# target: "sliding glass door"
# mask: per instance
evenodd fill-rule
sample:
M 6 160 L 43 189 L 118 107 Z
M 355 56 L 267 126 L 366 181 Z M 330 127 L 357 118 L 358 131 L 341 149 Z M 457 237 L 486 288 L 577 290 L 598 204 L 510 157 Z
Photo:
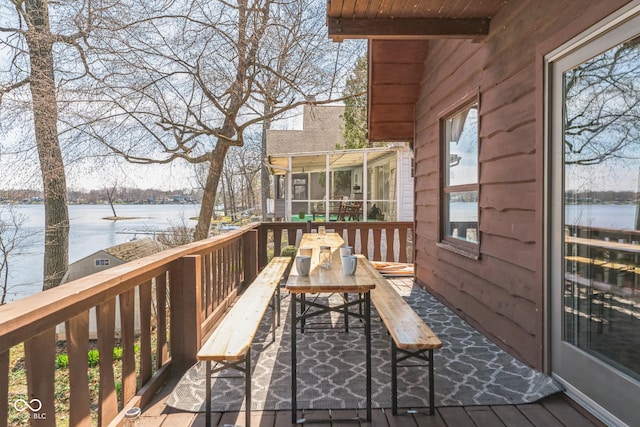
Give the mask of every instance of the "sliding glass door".
M 548 75 L 550 142 L 549 169 L 551 173 L 550 210 L 550 265 L 552 371 L 577 398 L 613 423 L 621 422 L 640 426 L 640 278 L 640 17 L 630 17 L 619 24 L 549 60 Z

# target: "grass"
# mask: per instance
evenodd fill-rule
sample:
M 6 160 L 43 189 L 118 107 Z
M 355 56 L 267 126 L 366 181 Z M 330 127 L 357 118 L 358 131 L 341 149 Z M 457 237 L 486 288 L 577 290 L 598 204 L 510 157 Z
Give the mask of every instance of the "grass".
M 19 398 L 28 401 L 27 376 L 25 360 L 24 346 L 21 344 L 10 349 L 9 388 L 8 398 L 9 406 L 8 426 L 29 425 L 30 411 L 18 412 L 12 404 Z M 58 343 L 56 357 L 54 361 L 56 368 L 55 373 L 54 388 L 56 419 L 56 426 L 68 426 L 70 384 L 69 379 L 69 360 L 64 343 Z M 89 364 L 88 371 L 92 424 L 97 424 L 98 407 L 100 383 L 99 362 L 99 354 L 97 348 L 91 348 L 88 353 Z M 121 402 L 122 394 L 122 363 L 123 349 L 117 345 L 113 350 L 114 377 L 118 402 Z M 134 343 L 134 350 L 136 357 L 136 368 L 138 372 L 140 364 L 140 350 L 139 343 Z M 152 341 L 152 348 L 156 347 Z M 123 404 L 119 403 L 119 410 Z

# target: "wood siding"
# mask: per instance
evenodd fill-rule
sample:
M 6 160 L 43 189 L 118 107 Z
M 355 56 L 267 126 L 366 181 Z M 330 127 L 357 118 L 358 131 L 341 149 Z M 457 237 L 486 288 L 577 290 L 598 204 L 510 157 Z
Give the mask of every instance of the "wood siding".
M 458 40 L 430 40 L 416 111 L 416 185 L 416 280 L 422 285 L 433 291 L 455 311 L 520 359 L 539 369 L 544 369 L 543 244 L 543 194 L 542 55 L 556 48 L 628 2 L 612 1 L 523 0 L 509 3 L 492 19 L 490 35 L 481 43 Z M 480 95 L 479 151 L 480 209 L 480 260 L 470 259 L 438 246 L 440 165 L 439 118 L 461 101 L 476 93 Z

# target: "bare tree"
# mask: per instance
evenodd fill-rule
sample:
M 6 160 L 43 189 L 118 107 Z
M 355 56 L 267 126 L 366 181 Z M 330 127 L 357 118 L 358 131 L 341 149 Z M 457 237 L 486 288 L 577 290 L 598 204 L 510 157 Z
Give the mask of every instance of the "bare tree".
M 565 81 L 566 107 L 564 129 L 565 141 L 565 162 L 569 165 L 598 165 L 608 160 L 619 159 L 639 158 L 638 142 L 640 139 L 640 36 L 624 43 L 616 49 L 610 50 L 592 59 L 565 73 Z
M 11 287 L 9 283 L 11 261 L 9 257 L 19 255 L 23 243 L 29 236 L 24 227 L 27 218 L 16 212 L 12 207 L 5 205 L 0 205 L 0 305 L 4 305 L 7 301 L 7 297 Z
M 9 66 L 0 73 L 0 102 L 17 105 L 23 102 L 30 103 L 30 110 L 40 166 L 45 202 L 45 225 L 44 278 L 43 289 L 58 286 L 66 270 L 68 262 L 68 241 L 69 223 L 65 174 L 62 154 L 58 136 L 58 117 L 57 86 L 54 74 L 54 45 L 59 42 L 71 42 L 72 36 L 52 33 L 49 15 L 49 4 L 47 0 L 3 0 L 0 4 L 0 35 L 0 48 L 9 53 Z M 19 93 L 7 102 L 7 95 L 15 92 Z M 28 87 L 29 97 L 23 90 Z
M 207 237 L 226 156 L 231 147 L 243 147 L 245 131 L 253 125 L 271 121 L 289 110 L 307 103 L 309 94 L 330 103 L 330 88 L 342 70 L 334 66 L 333 55 L 327 56 L 333 46 L 325 37 L 320 2 L 309 0 L 286 1 L 262 0 L 237 0 L 232 2 L 176 1 L 152 17 L 148 17 L 148 6 L 131 4 L 130 21 L 114 23 L 119 28 L 111 33 L 111 43 L 95 42 L 88 58 L 99 58 L 105 72 L 94 72 L 94 84 L 83 91 L 92 105 L 86 109 L 86 102 L 77 104 L 78 117 L 69 126 L 75 128 L 78 136 L 100 141 L 120 156 L 133 163 L 168 163 L 177 159 L 206 164 L 208 168 L 199 218 L 195 233 L 196 240 Z

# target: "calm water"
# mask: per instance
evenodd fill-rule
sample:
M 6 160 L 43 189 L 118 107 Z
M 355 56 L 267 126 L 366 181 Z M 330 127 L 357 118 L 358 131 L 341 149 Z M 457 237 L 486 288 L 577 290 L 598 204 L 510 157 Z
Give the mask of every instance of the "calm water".
M 113 215 L 108 205 L 70 205 L 69 209 L 71 226 L 70 231 L 70 262 L 74 262 L 102 249 L 130 240 L 134 237 L 153 237 L 153 232 L 165 230 L 172 225 L 179 225 L 184 217 L 190 226 L 195 226 L 195 221 L 188 219 L 198 215 L 199 205 L 129 205 L 117 206 L 116 213 L 120 216 L 137 218 L 129 220 L 112 221 L 101 218 Z M 24 243 L 21 253 L 10 258 L 10 286 L 8 300 L 13 301 L 40 291 L 42 285 L 44 208 L 41 204 L 16 206 L 17 211 L 26 216 L 28 231 L 36 234 Z M 566 210 L 566 222 L 597 227 L 621 229 L 632 229 L 635 223 L 636 207 L 632 205 L 567 205 Z M 466 220 L 477 208 L 476 203 L 461 203 L 457 208 L 462 220 Z
M 109 205 L 70 205 L 69 209 L 70 221 L 70 262 L 74 262 L 105 248 L 128 241 L 135 237 L 153 237 L 153 233 L 167 229 L 172 225 L 180 225 L 183 218 L 191 226 L 195 226 L 196 221 L 188 219 L 198 215 L 199 205 L 128 205 L 116 206 L 117 215 L 123 217 L 135 217 L 135 219 L 114 221 L 101 219 L 113 215 Z M 30 234 L 36 233 L 24 243 L 20 254 L 10 257 L 10 285 L 8 301 L 13 301 L 40 291 L 42 287 L 43 271 L 43 243 L 44 205 L 20 205 L 15 207 L 18 212 L 26 217 L 26 228 Z
M 608 205 L 566 205 L 565 210 L 565 222 L 568 224 L 574 224 L 594 227 L 618 229 L 635 229 L 636 205 Z

